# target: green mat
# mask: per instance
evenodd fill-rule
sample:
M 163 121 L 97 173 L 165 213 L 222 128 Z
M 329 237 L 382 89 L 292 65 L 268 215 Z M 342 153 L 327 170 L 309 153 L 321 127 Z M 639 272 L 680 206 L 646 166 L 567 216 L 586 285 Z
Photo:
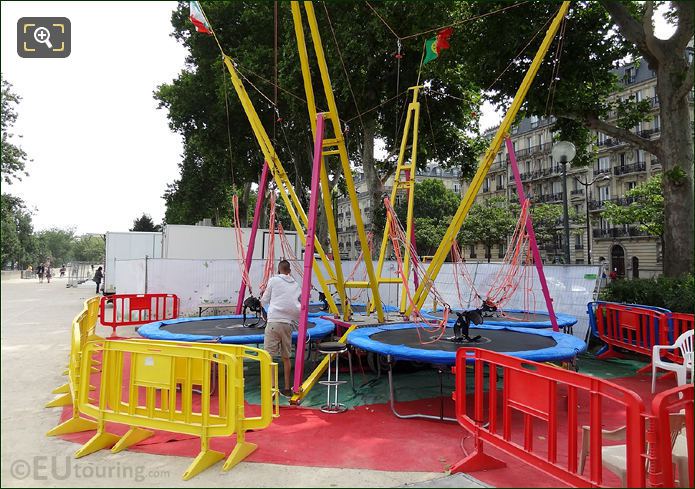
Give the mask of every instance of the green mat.
M 340 379 L 348 382 L 339 387 L 339 401 L 349 408 L 365 405 L 387 403 L 389 399 L 387 372 L 383 369 L 379 377 L 365 366 L 364 375 L 357 367 L 354 361 L 354 390 L 351 386 L 349 373 L 340 372 Z M 397 402 L 433 398 L 440 396 L 439 375 L 435 369 L 431 368 L 414 369 L 399 363 L 394 370 L 394 383 Z M 648 363 L 634 358 L 601 360 L 589 353 L 579 355 L 577 362 L 580 373 L 600 378 L 607 379 L 632 376 Z M 253 362 L 247 362 L 245 369 L 245 382 L 246 400 L 252 404 L 260 404 L 259 375 L 258 369 L 253 368 Z M 319 407 L 326 403 L 326 387 L 317 383 L 300 404 L 305 407 Z M 442 375 L 442 391 L 444 396 L 449 397 L 454 389 L 454 377 L 448 368 Z M 314 364 L 310 363 L 305 370 L 305 378 L 312 371 Z M 279 377 L 280 385 L 283 385 L 282 365 L 280 365 Z M 287 399 L 281 398 L 281 405 L 290 405 Z M 345 367 L 348 362 L 341 360 L 341 366 Z M 468 385 L 472 389 L 472 378 Z M 325 373 L 323 379 L 327 378 Z

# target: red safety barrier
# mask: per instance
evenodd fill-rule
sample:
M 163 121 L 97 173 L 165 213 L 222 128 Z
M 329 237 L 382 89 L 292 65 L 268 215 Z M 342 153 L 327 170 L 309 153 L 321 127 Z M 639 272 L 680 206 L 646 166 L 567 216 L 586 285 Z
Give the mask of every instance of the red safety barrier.
M 695 315 L 683 313 L 670 313 L 668 324 L 666 325 L 667 329 L 660 334 L 661 344 L 673 344 L 679 336 L 689 330 L 695 329 Z M 679 349 L 677 350 L 667 350 L 664 356 L 674 362 L 682 363 L 681 353 Z
M 694 395 L 695 387 L 691 383 L 659 393 L 652 401 L 652 411 L 657 435 L 654 441 L 654 449 L 650 451 L 650 460 L 649 479 L 651 487 L 693 487 L 695 482 L 694 471 L 694 459 L 693 448 L 695 444 L 694 434 Z M 679 430 L 674 434 L 672 428 L 674 424 L 672 419 L 673 415 L 684 417 L 684 430 Z M 674 465 L 678 470 L 678 486 L 674 474 Z M 682 480 L 687 477 L 686 481 Z
M 660 344 L 670 344 L 667 339 L 669 330 L 668 311 L 638 306 L 604 302 L 589 303 L 590 321 L 595 333 L 606 345 L 603 350 L 598 353 L 597 357 L 602 359 L 622 357 L 614 348 L 621 348 L 645 355 L 651 358 L 653 346 Z M 651 365 L 646 365 L 640 372 L 651 370 Z
M 102 297 L 100 307 L 100 320 L 103 325 L 113 328 L 112 337 L 116 337 L 116 327 L 139 325 L 155 321 L 178 318 L 179 308 L 179 298 L 174 294 L 119 294 Z M 107 310 L 107 302 L 112 302 L 114 308 Z
M 457 351 L 455 400 L 457 421 L 474 435 L 474 451 L 452 467 L 452 472 L 468 472 L 502 467 L 503 463 L 483 452 L 483 441 L 527 463 L 570 486 L 583 487 L 601 486 L 603 482 L 603 445 L 602 422 L 607 422 L 603 412 L 610 412 L 617 424 L 625 426 L 626 480 L 627 487 L 641 487 L 645 486 L 646 470 L 644 461 L 645 441 L 644 405 L 637 394 L 607 381 L 551 366 L 475 348 L 462 348 Z M 589 473 L 585 475 L 578 470 L 583 463 L 578 445 L 584 442 L 580 434 L 585 432 L 581 425 L 588 425 L 588 447 L 584 447 L 588 456 Z M 473 362 L 474 381 L 472 386 L 467 384 L 466 363 Z M 523 433 L 512 430 L 513 425 L 523 427 Z

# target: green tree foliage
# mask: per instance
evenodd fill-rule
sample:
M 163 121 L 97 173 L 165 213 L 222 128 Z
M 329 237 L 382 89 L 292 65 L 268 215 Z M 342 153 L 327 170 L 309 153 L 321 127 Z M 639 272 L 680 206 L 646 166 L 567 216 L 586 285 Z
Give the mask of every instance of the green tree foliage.
M 39 248 L 38 257 L 40 261 L 48 260 L 54 265 L 67 263 L 73 259 L 73 246 L 75 238 L 74 230 L 71 229 L 65 230 L 54 228 L 38 232 L 37 237 Z
M 459 198 L 456 193 L 446 188 L 441 180 L 431 179 L 426 179 L 415 185 L 413 210 L 416 246 L 420 256 L 432 255 L 440 244 L 459 202 Z M 407 211 L 407 201 L 404 197 L 394 208 L 405 230 Z
M 674 312 L 695 313 L 695 279 L 693 275 L 687 275 L 679 278 L 662 277 L 651 279 L 613 280 L 601 293 L 601 299 L 613 302 L 640 304 L 666 308 Z
M 652 236 L 662 237 L 664 230 L 664 197 L 662 191 L 662 174 L 657 174 L 641 184 L 626 192 L 626 197 L 634 199 L 632 203 L 626 206 L 620 206 L 613 202 L 605 202 L 602 217 L 616 224 L 626 225 L 639 224 L 641 230 L 648 232 Z
M 76 261 L 95 263 L 103 263 L 105 256 L 105 240 L 103 236 L 91 235 L 84 235 L 74 240 L 72 253 L 75 260 Z
M 24 268 L 33 262 L 38 246 L 34 235 L 31 214 L 21 199 L 8 194 L 3 193 L 1 199 L 1 232 L 2 236 L 1 249 L 1 265 L 6 266 L 17 266 Z
M 150 232 L 157 232 L 161 231 L 161 225 L 155 225 L 151 217 L 148 214 L 144 213 L 140 217 L 135 219 L 133 222 L 133 226 L 129 231 Z
M 226 189 L 234 183 L 241 187 L 259 178 L 262 156 L 241 106 L 221 62 L 218 49 L 211 37 L 194 32 L 189 20 L 188 2 L 181 2 L 172 17 L 174 36 L 190 50 L 186 68 L 173 83 L 160 86 L 154 96 L 168 112 L 170 127 L 184 138 L 184 152 L 180 178 L 166 190 L 167 222 L 190 223 L 226 208 Z M 398 147 L 407 97 L 406 87 L 416 84 L 423 42 L 431 33 L 415 36 L 402 42 L 402 58 L 397 58 L 397 40 L 366 4 L 359 3 L 315 5 L 337 102 L 352 162 L 363 168 L 369 179 L 373 200 L 378 200 L 383 189 L 375 177 L 377 168 L 387 174 L 395 163 L 394 148 Z M 266 2 L 242 5 L 228 2 L 202 2 L 224 49 L 232 54 L 246 80 L 246 88 L 300 197 L 306 205 L 313 145 L 289 4 L 280 4 L 278 23 L 278 73 L 279 85 L 277 111 L 269 101 L 275 98 L 270 81 L 274 78 L 273 45 L 273 4 Z M 479 97 L 458 68 L 445 54 L 436 62 L 427 65 L 419 82 L 428 84 L 428 94 L 422 98 L 422 128 L 419 164 L 435 159 L 444 164 L 459 165 L 468 173 L 474 168 L 477 149 L 471 151 L 471 137 L 465 131 L 475 132 Z M 404 36 L 450 23 L 464 9 L 452 9 L 449 3 L 417 3 L 392 1 L 379 3 L 376 7 Z M 385 161 L 375 161 L 373 144 L 377 138 L 384 140 L 389 153 Z M 337 174 L 337 158 L 326 158 L 329 173 Z M 325 99 L 318 95 L 317 106 L 325 110 Z M 317 70 L 313 74 L 316 87 L 320 87 Z M 343 62 L 348 70 L 348 78 L 342 67 Z M 265 98 L 251 84 L 264 92 Z
M 8 184 L 12 184 L 13 179 L 20 180 L 22 175 L 28 175 L 25 169 L 28 158 L 26 152 L 20 147 L 10 142 L 14 135 L 9 132 L 16 121 L 18 115 L 16 111 L 16 107 L 22 98 L 12 91 L 12 85 L 3 78 L 0 73 L 1 93 L 1 106 L 0 119 L 1 135 L 0 150 L 1 164 L 0 168 L 3 181 Z
M 562 226 L 563 210 L 562 205 L 558 204 L 534 204 L 531 208 L 531 215 L 535 234 L 538 246 L 542 248 L 546 246 L 554 244 L 557 236 L 560 231 L 559 225 Z
M 492 197 L 481 203 L 475 203 L 471 208 L 458 236 L 462 243 L 471 245 L 481 243 L 486 247 L 486 256 L 489 262 L 491 258 L 491 250 L 492 246 L 505 242 L 508 236 L 512 234 L 518 220 L 518 206 L 511 206 L 504 197 Z

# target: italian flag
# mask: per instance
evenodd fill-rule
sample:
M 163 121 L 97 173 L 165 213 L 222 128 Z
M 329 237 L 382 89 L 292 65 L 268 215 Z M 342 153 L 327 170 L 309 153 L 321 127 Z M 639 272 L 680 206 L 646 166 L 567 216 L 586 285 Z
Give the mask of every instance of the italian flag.
M 207 34 L 212 34 L 212 30 L 203 13 L 201 5 L 198 1 L 190 1 L 190 19 L 195 26 L 197 32 L 201 32 Z
M 450 48 L 449 39 L 454 30 L 450 26 L 438 32 L 436 37 L 426 40 L 425 45 L 425 56 L 423 65 L 438 58 L 442 50 Z

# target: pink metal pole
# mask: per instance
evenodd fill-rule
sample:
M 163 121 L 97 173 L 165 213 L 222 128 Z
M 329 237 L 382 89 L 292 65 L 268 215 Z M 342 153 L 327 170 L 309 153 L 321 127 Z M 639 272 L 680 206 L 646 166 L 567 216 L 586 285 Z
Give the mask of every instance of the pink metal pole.
M 304 261 L 304 271 L 301 300 L 301 304 L 295 360 L 293 391 L 299 393 L 303 376 L 306 333 L 308 325 L 308 310 L 311 292 L 312 274 L 312 267 L 314 260 L 316 223 L 319 198 L 320 170 L 321 170 L 324 132 L 324 123 L 323 114 L 317 114 L 316 137 L 314 150 L 310 201 L 308 213 L 308 220 Z
M 559 331 L 556 315 L 553 306 L 552 299 L 549 292 L 537 243 L 530 213 L 526 222 L 526 229 L 529 236 L 529 242 L 533 255 L 534 261 L 541 284 L 542 290 L 553 329 L 555 332 Z M 511 138 L 506 137 L 505 141 L 509 156 L 519 198 L 519 202 L 523 204 L 526 199 L 524 192 L 522 183 Z
M 418 262 L 418 256 L 412 256 L 411 259 L 412 259 L 414 276 L 413 277 L 415 290 L 417 290 L 419 286 L 419 278 L 416 266 Z M 416 247 L 415 232 L 415 223 L 413 219 L 410 239 L 413 249 L 417 249 Z M 406 170 L 406 179 L 409 180 L 410 178 L 410 170 Z M 411 189 L 407 190 L 410 194 Z M 410 195 L 407 197 L 410 198 Z
M 261 177 L 259 182 L 259 186 L 257 199 L 253 221 L 247 249 L 246 257 L 244 257 L 246 273 L 248 277 L 252 262 L 257 232 L 259 226 L 259 222 L 265 194 L 267 188 L 269 168 L 267 162 L 264 162 Z M 241 314 L 247 285 L 242 276 L 242 281 L 239 291 L 235 314 Z

